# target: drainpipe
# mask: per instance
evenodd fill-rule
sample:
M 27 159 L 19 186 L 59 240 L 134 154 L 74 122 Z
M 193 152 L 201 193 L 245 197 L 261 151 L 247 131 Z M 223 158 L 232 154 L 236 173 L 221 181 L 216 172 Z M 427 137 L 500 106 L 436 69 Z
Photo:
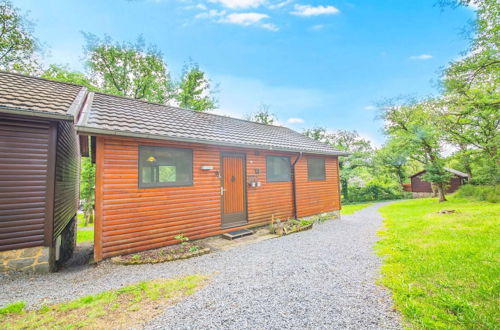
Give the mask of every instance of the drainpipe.
M 292 164 L 292 177 L 293 175 L 292 182 L 293 201 L 294 215 L 295 219 L 299 218 L 298 217 L 297 201 L 296 182 L 295 166 L 297 163 L 302 157 L 302 153 L 301 151 L 295 160 Z

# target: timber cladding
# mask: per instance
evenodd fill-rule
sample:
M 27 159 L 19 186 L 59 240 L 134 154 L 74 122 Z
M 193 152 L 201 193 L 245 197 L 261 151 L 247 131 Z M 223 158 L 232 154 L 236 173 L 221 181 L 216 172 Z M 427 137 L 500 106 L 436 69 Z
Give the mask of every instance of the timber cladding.
M 273 216 L 283 219 L 294 217 L 292 182 L 266 182 L 266 155 L 289 156 L 293 162 L 299 153 L 275 152 L 236 148 L 229 148 L 207 145 L 129 138 L 97 136 L 96 170 L 96 193 L 95 256 L 96 260 L 117 255 L 136 252 L 176 243 L 175 235 L 182 234 L 192 239 L 207 237 L 242 228 L 268 224 Z M 139 145 L 166 146 L 193 149 L 193 185 L 176 187 L 138 188 Z M 235 153 L 244 154 L 247 181 L 253 180 L 261 183 L 260 187 L 246 186 L 247 209 L 248 221 L 245 225 L 228 229 L 221 229 L 222 202 L 221 193 L 221 156 L 226 153 Z M 324 155 L 326 167 L 326 179 L 322 181 L 307 181 L 307 155 L 297 163 L 296 171 L 298 182 L 298 215 L 303 216 L 340 209 L 338 189 L 338 174 L 337 157 Z M 211 170 L 202 170 L 201 166 L 211 166 Z
M 12 117 L 0 115 L 0 250 L 8 250 L 47 245 L 51 243 L 51 228 L 53 188 L 52 180 L 53 162 L 49 154 L 49 150 L 56 150 L 53 146 L 55 139 L 55 127 L 48 121 L 28 121 Z
M 80 162 L 78 137 L 72 123 L 68 121 L 62 121 L 58 123 L 55 171 L 54 215 L 53 232 L 53 240 L 55 240 L 62 232 L 71 219 L 76 215 L 79 202 L 79 184 Z
M 433 191 L 431 183 L 423 180 L 422 177 L 425 173 L 420 173 L 422 174 L 415 175 L 411 177 L 411 191 L 418 193 L 433 193 Z M 451 179 L 449 183 L 447 188 L 446 193 L 452 193 L 456 191 L 463 183 L 464 179 L 458 176 L 454 175 Z
M 30 117 L 0 115 L 0 250 L 9 250 L 40 246 L 54 246 L 54 241 L 61 233 L 70 220 L 76 215 L 79 195 L 78 187 L 79 169 L 79 154 L 76 133 L 71 121 L 53 121 Z

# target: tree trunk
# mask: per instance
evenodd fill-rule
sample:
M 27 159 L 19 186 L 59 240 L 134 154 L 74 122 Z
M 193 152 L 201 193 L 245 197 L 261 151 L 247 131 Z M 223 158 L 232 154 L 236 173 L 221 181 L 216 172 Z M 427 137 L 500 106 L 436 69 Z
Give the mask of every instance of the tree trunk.
M 397 170 L 398 180 L 401 186 L 402 185 L 403 185 L 405 177 L 404 178 L 404 174 L 401 167 L 398 167 Z
M 469 179 L 472 178 L 471 158 L 469 154 L 467 152 L 467 146 L 463 144 L 460 144 L 460 150 L 461 150 L 463 155 L 462 157 L 463 163 L 465 170 L 469 177 Z
M 443 202 L 447 201 L 446 197 L 445 196 L 445 190 L 443 184 L 438 184 L 437 187 L 437 189 L 439 197 L 439 202 Z
M 433 183 L 431 183 L 432 197 L 438 197 L 438 193 L 439 191 L 437 185 Z
M 344 198 L 344 200 L 348 201 L 348 184 L 347 180 L 341 180 L 341 193 L 343 194 Z

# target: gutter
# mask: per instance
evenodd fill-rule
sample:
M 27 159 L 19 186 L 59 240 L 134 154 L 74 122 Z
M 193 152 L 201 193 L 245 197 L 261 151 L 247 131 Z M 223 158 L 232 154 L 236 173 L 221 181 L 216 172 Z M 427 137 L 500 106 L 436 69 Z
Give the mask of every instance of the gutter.
M 295 160 L 292 164 L 292 168 L 291 169 L 293 174 L 292 187 L 293 202 L 294 216 L 295 219 L 298 219 L 297 199 L 296 182 L 295 166 L 300 159 L 302 158 L 303 152 L 299 152 L 299 154 Z

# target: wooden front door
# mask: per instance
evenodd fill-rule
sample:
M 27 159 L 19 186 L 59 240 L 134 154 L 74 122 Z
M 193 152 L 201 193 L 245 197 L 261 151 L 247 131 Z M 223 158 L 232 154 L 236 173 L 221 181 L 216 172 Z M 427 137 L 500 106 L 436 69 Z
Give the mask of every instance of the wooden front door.
M 245 156 L 242 154 L 226 154 L 222 153 L 222 192 L 222 227 L 225 228 L 243 225 L 247 223 L 245 172 Z

